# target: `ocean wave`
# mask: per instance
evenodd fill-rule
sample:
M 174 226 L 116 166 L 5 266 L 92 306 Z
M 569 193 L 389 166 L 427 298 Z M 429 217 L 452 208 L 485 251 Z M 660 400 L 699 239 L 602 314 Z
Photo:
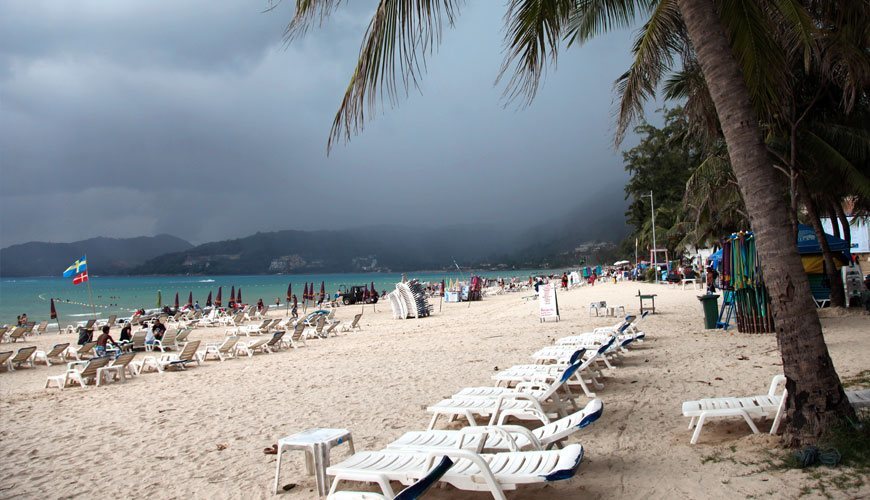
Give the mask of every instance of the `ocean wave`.
M 79 317 L 90 316 L 94 314 L 91 312 L 87 313 L 79 314 L 67 314 L 64 316 L 75 317 Z M 99 316 L 103 313 L 97 311 L 96 315 Z
M 206 279 L 204 280 L 200 280 L 197 282 L 202 283 L 212 283 L 216 281 L 212 279 Z

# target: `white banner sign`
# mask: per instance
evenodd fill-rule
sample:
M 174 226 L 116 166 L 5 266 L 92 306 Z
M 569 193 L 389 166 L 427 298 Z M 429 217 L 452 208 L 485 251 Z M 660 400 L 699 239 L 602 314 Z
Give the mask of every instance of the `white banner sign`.
M 849 217 L 851 234 L 850 249 L 850 253 L 870 253 L 870 219 L 863 217 Z M 822 218 L 821 220 L 824 231 L 829 234 L 833 234 L 833 227 L 830 219 Z M 838 229 L 843 226 L 838 222 Z M 843 234 L 841 228 L 841 237 Z
M 539 286 L 539 297 L 540 319 L 542 322 L 552 318 L 559 320 L 559 313 L 556 292 L 556 288 L 555 283 L 551 282 L 544 285 Z

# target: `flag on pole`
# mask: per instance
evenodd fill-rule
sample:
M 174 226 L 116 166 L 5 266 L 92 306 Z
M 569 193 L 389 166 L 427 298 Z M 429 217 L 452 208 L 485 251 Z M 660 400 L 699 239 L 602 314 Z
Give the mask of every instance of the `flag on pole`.
M 54 300 L 55 299 L 51 298 L 50 305 L 50 319 L 55 319 L 55 321 L 58 317 L 55 305 Z
M 85 271 L 81 273 L 74 276 L 73 280 L 73 284 L 76 285 L 83 283 L 88 281 L 88 275 L 87 271 Z
M 63 276 L 64 278 L 75 277 L 80 274 L 87 270 L 87 265 L 86 256 L 83 256 L 82 258 L 75 261 L 73 265 L 70 266 L 64 271 Z

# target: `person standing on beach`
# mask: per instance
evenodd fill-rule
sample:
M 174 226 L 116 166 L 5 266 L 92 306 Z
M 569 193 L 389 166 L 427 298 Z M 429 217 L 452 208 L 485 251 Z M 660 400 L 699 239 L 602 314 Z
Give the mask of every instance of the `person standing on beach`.
M 298 319 L 298 309 L 297 311 L 298 304 L 298 300 L 296 294 L 292 295 L 292 299 L 293 305 L 292 303 L 291 315 L 294 319 Z
M 568 277 L 566 272 L 563 272 L 563 274 L 561 278 L 561 282 L 563 290 L 568 288 Z

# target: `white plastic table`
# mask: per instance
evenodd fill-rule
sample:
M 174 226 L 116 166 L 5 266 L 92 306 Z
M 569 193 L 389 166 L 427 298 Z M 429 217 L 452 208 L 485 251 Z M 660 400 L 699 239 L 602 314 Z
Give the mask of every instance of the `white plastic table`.
M 349 448 L 350 454 L 354 454 L 354 449 L 351 432 L 345 429 L 319 428 L 313 428 L 282 438 L 278 442 L 278 448 L 274 491 L 277 495 L 282 458 L 284 450 L 301 450 L 305 452 L 306 471 L 310 475 L 315 475 L 318 488 L 319 496 L 327 496 L 329 488 L 329 481 L 325 471 L 330 463 L 330 450 L 334 447 L 346 442 Z
M 610 316 L 615 317 L 617 316 L 618 312 L 621 312 L 624 316 L 625 312 L 625 306 L 623 305 L 611 305 L 613 306 L 608 306 L 606 309 L 606 316 Z

